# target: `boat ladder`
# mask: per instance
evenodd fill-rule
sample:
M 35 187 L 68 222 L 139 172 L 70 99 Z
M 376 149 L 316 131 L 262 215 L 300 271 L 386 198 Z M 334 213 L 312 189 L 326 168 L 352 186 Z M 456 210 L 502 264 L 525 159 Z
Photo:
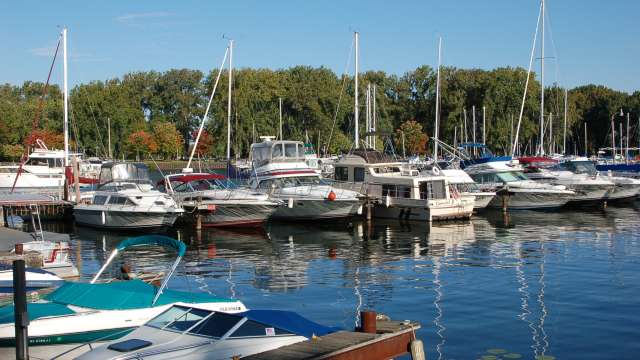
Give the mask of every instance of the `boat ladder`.
M 42 228 L 41 220 L 40 216 L 39 207 L 37 204 L 29 204 L 29 208 L 31 216 L 31 220 L 35 237 L 36 240 L 44 241 L 44 236 Z

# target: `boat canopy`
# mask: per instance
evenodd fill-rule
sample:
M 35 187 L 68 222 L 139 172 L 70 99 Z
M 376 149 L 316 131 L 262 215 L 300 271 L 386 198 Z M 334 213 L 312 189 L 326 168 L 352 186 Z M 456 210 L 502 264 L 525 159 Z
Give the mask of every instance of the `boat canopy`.
M 154 245 L 161 246 L 167 248 L 176 250 L 176 251 L 180 257 L 184 256 L 186 250 L 186 246 L 183 242 L 166 236 L 156 235 L 145 235 L 126 239 L 119 243 L 116 248 L 119 252 L 127 248 L 131 247 L 147 245 Z
M 136 279 L 127 281 L 116 281 L 108 283 L 94 283 L 66 282 L 60 287 L 45 297 L 49 301 L 57 304 L 78 306 L 78 307 L 101 310 L 118 310 L 139 309 L 169 304 L 178 302 L 191 303 L 222 302 L 232 302 L 236 300 L 225 298 L 220 298 L 204 293 L 183 292 L 165 289 L 154 304 L 153 301 L 156 296 L 158 288 L 140 280 Z
M 99 178 L 101 185 L 113 182 L 121 182 L 150 183 L 149 171 L 147 166 L 142 163 L 118 163 L 111 162 L 102 164 Z
M 27 303 L 27 310 L 30 321 L 36 320 L 45 317 L 69 315 L 76 313 L 64 304 L 54 303 Z M 0 307 L 0 324 L 10 324 L 14 323 L 14 305 L 12 304 Z
M 192 173 L 194 174 L 189 174 L 169 175 L 168 178 L 170 181 L 174 181 L 187 182 L 197 180 L 223 180 L 226 178 L 224 175 L 208 173 Z
M 255 166 L 261 166 L 274 160 L 281 161 L 304 161 L 305 148 L 303 143 L 298 141 L 262 141 L 264 142 L 251 144 L 251 160 Z
M 237 314 L 236 316 L 245 317 L 251 320 L 285 330 L 292 333 L 310 338 L 314 335 L 321 336 L 341 330 L 338 328 L 321 325 L 305 318 L 295 312 L 279 310 L 249 310 L 245 312 Z

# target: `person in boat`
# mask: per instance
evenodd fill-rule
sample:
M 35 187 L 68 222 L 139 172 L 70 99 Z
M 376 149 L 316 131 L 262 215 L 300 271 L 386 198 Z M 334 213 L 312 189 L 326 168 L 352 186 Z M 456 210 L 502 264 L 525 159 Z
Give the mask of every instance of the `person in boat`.
M 130 265 L 126 264 L 123 264 L 120 268 L 120 274 L 119 279 L 122 280 L 132 280 L 137 278 L 136 274 L 132 271 Z

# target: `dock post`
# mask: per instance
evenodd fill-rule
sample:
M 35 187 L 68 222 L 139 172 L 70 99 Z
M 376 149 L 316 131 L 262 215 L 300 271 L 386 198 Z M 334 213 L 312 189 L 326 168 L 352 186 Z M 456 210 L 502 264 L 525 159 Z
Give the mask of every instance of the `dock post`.
M 29 322 L 27 310 L 26 293 L 26 285 L 25 262 L 24 260 L 15 260 L 13 263 L 13 277 L 14 299 L 14 319 L 16 351 L 16 360 L 26 360 L 29 358 L 28 353 L 28 326 Z
M 80 169 L 77 156 L 72 156 L 73 175 L 75 198 L 75 203 L 78 204 L 80 203 L 80 196 L 79 177 Z
M 4 227 L 8 227 L 8 221 L 7 208 L 4 206 L 2 206 L 1 209 L 3 221 L 3 225 Z
M 376 325 L 377 315 L 375 311 L 363 311 L 359 313 L 361 318 L 360 324 L 361 322 L 361 329 L 360 327 L 361 332 L 368 333 L 376 334 L 377 330 Z

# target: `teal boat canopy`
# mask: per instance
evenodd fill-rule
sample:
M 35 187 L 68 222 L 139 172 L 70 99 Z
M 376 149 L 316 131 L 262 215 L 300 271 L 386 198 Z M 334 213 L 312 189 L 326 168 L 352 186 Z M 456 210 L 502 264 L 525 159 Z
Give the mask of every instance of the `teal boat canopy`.
M 158 288 L 137 279 L 128 281 L 117 281 L 109 283 L 93 283 L 65 282 L 62 286 L 46 296 L 47 300 L 53 303 L 75 306 L 99 310 L 119 310 L 138 309 L 169 304 L 177 302 L 192 303 L 217 302 L 234 302 L 234 299 L 220 298 L 208 294 L 185 292 L 165 289 L 154 304 L 153 300 L 157 294 Z
M 56 303 L 27 303 L 27 310 L 30 321 L 45 317 L 68 315 L 74 314 L 74 312 L 65 305 Z M 13 304 L 0 307 L 0 324 L 9 324 L 14 323 L 14 306 Z
M 183 257 L 186 251 L 186 246 L 183 242 L 166 236 L 156 235 L 147 235 L 143 236 L 140 236 L 127 239 L 118 244 L 117 248 L 118 252 L 130 247 L 145 245 L 155 245 L 176 250 L 178 256 Z

